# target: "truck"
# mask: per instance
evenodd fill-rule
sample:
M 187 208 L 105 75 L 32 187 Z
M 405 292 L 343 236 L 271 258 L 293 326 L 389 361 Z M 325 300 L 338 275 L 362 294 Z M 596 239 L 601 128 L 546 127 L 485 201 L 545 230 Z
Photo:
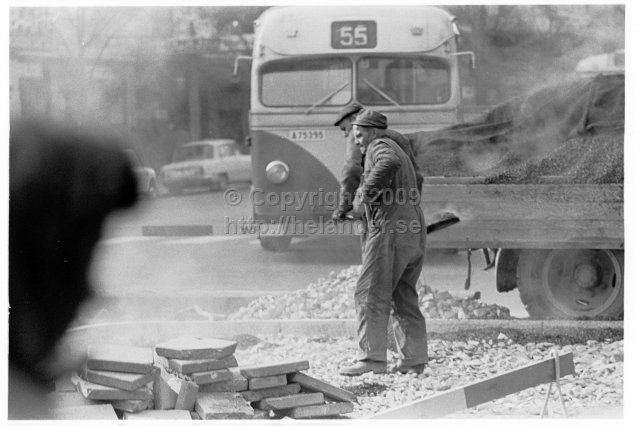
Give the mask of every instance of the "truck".
M 344 160 L 345 144 L 343 136 L 332 124 L 339 110 L 352 101 L 385 114 L 392 128 L 419 139 L 421 148 L 437 148 L 442 141 L 433 135 L 453 135 L 463 139 L 448 141 L 455 146 L 474 145 L 466 152 L 457 152 L 457 161 L 469 154 L 474 162 L 495 161 L 481 150 L 503 137 L 502 133 L 523 127 L 515 121 L 511 130 L 504 128 L 504 111 L 529 110 L 532 102 L 498 107 L 480 115 L 480 129 L 496 129 L 495 134 L 480 134 L 464 139 L 472 127 L 464 127 L 465 121 L 459 63 L 465 55 L 473 60 L 473 53 L 457 51 L 458 32 L 455 17 L 442 8 L 425 6 L 373 7 L 332 7 L 276 7 L 267 10 L 256 22 L 251 75 L 251 108 L 249 116 L 253 185 L 260 193 L 301 198 L 309 194 L 336 194 Z M 496 285 L 499 292 L 518 290 L 531 317 L 594 318 L 618 318 L 623 315 L 624 271 L 623 182 L 576 183 L 561 176 L 542 176 L 534 183 L 488 183 L 486 174 L 474 172 L 474 168 L 455 174 L 437 171 L 437 166 L 426 169 L 421 203 L 428 221 L 443 210 L 455 213 L 462 222 L 427 237 L 428 248 L 464 250 L 490 248 L 497 252 Z M 288 219 L 283 227 L 283 217 L 316 222 L 328 222 L 338 197 L 317 197 L 315 203 L 298 206 L 274 205 L 254 196 L 253 219 L 273 226 L 258 237 L 265 250 L 286 250 L 295 234 Z M 593 89 L 588 81 L 569 87 L 576 93 L 588 94 Z M 580 110 L 560 124 L 576 126 Z M 538 121 L 538 129 L 545 129 L 544 120 Z M 553 96 L 553 88 L 540 93 Z M 447 165 L 453 155 L 439 162 Z M 551 109 L 542 118 L 555 115 Z

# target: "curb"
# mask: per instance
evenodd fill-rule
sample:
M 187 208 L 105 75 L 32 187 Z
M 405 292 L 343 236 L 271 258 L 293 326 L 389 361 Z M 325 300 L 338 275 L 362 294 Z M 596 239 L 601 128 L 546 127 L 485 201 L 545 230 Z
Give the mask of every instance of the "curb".
M 328 320 L 285 320 L 203 321 L 149 321 L 115 322 L 80 326 L 68 330 L 64 340 L 74 346 L 79 345 L 83 346 L 107 342 L 114 344 L 145 346 L 153 346 L 159 342 L 180 336 L 188 335 L 211 338 L 230 339 L 239 334 L 264 335 L 320 336 L 335 338 L 356 337 L 356 325 L 354 319 L 330 319 Z M 426 321 L 428 333 L 440 334 L 444 333 L 496 329 L 506 333 L 511 330 L 524 331 L 537 335 L 554 334 L 575 334 L 576 330 L 623 330 L 624 321 L 579 321 L 557 320 L 455 320 L 431 319 Z

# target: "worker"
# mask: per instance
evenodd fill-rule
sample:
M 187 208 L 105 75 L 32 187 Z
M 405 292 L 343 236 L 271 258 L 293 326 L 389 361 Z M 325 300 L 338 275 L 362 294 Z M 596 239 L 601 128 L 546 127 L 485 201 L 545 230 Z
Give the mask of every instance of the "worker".
M 337 220 L 346 219 L 353 209 L 353 201 L 355 192 L 359 185 L 361 176 L 363 169 L 363 156 L 353 138 L 352 127 L 352 123 L 356 116 L 364 107 L 357 103 L 352 103 L 343 108 L 340 112 L 334 124 L 341 129 L 347 141 L 346 146 L 346 155 L 340 183 L 340 191 L 339 204 L 336 210 L 333 212 L 332 219 Z
M 340 184 L 340 189 L 339 204 L 332 215 L 332 220 L 344 220 L 353 217 L 353 202 L 356 189 L 358 188 L 363 170 L 363 156 L 353 137 L 352 124 L 357 114 L 366 109 L 358 103 L 352 103 L 342 109 L 333 125 L 341 129 L 346 139 L 346 152 L 345 163 L 342 172 Z M 385 135 L 395 141 L 408 155 L 417 174 L 418 182 L 418 189 L 422 189 L 423 176 L 420 174 L 417 162 L 417 148 L 412 138 L 390 129 L 379 129 L 383 130 Z
M 87 133 L 40 121 L 11 122 L 9 147 L 10 151 L 9 248 L 9 326 L 8 419 L 50 419 L 47 395 L 55 379 L 75 368 L 72 360 L 56 358 L 56 347 L 83 302 L 91 296 L 91 288 L 87 279 L 94 248 L 100 237 L 103 224 L 109 212 L 134 205 L 137 197 L 136 179 L 126 154 L 109 138 L 96 137 L 95 132 Z
M 421 272 L 425 250 L 426 236 L 423 213 L 420 207 L 420 194 L 415 170 L 409 157 L 399 145 L 386 135 L 387 121 L 385 116 L 375 111 L 362 110 L 353 121 L 354 140 L 364 156 L 364 174 L 358 191 L 365 210 L 365 237 L 363 242 L 362 267 L 356 286 L 355 297 L 357 329 L 359 345 L 358 362 L 340 370 L 340 375 L 357 376 L 368 372 L 383 373 L 387 372 L 387 327 L 391 316 L 393 333 L 400 360 L 389 371 L 405 373 L 422 373 L 427 362 L 427 339 L 425 319 L 420 310 L 416 285 Z

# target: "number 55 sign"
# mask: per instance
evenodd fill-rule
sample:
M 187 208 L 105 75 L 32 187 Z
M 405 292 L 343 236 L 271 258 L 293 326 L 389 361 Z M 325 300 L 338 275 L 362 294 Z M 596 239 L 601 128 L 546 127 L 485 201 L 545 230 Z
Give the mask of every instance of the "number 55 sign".
M 335 49 L 346 49 L 373 48 L 377 46 L 376 21 L 338 21 L 332 22 L 331 33 L 331 46 Z

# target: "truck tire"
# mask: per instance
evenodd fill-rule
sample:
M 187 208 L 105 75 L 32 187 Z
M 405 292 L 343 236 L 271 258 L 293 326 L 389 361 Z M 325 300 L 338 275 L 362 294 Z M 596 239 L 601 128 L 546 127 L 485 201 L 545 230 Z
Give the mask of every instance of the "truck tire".
M 259 239 L 262 248 L 268 251 L 284 251 L 288 249 L 291 243 L 292 237 L 282 236 L 270 237 L 260 236 Z
M 517 264 L 517 283 L 522 301 L 532 318 L 602 319 L 622 319 L 624 310 L 624 250 L 567 249 L 565 250 L 522 250 Z

